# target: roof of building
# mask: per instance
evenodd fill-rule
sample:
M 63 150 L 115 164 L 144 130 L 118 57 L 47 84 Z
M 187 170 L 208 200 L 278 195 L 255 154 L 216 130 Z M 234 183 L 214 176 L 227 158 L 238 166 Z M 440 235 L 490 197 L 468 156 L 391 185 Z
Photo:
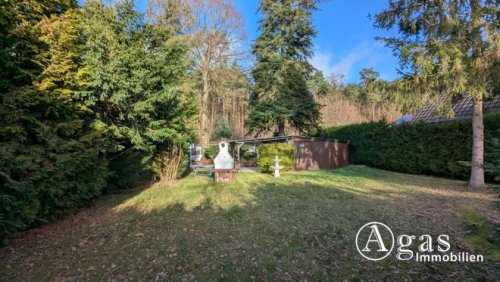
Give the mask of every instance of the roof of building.
M 306 141 L 328 141 L 345 142 L 339 140 L 314 137 L 301 136 L 293 135 L 286 135 L 284 136 L 267 137 L 259 138 L 252 138 L 248 139 L 232 140 L 228 142 L 232 143 L 236 143 L 257 144 L 264 143 L 281 142 L 285 142 L 297 140 Z
M 452 108 L 454 113 L 453 117 L 440 116 L 436 115 L 435 111 L 435 107 L 431 104 L 426 105 L 416 114 L 412 120 L 412 122 L 420 122 L 420 121 L 429 123 L 442 122 L 451 120 L 464 119 L 468 119 L 472 118 L 473 106 L 473 101 L 471 97 L 466 97 L 454 104 Z M 484 102 L 484 112 L 500 112 L 500 96 L 494 96 Z

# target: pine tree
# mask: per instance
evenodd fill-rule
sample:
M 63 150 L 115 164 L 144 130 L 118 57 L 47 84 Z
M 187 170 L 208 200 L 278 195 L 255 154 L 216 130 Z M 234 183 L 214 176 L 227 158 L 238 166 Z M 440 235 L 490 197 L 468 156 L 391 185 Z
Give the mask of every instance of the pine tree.
M 312 37 L 316 34 L 311 22 L 312 12 L 316 10 L 316 0 L 281 0 L 277 1 L 267 0 L 262 0 L 259 8 L 264 17 L 260 26 L 261 33 L 253 47 L 253 52 L 256 57 L 257 62 L 252 72 L 255 83 L 255 88 L 251 98 L 252 111 L 247 121 L 247 126 L 251 132 L 259 133 L 273 129 L 277 129 L 277 135 L 284 135 L 286 124 L 302 132 L 315 129 L 319 118 L 319 110 L 307 85 L 313 69 L 308 60 L 312 54 Z
M 483 99 L 491 93 L 490 70 L 500 57 L 500 37 L 498 31 L 500 27 L 499 10 L 497 1 L 493 0 L 435 1 L 413 0 L 390 0 L 388 9 L 376 15 L 376 25 L 381 28 L 387 28 L 398 27 L 400 36 L 391 38 L 385 38 L 384 41 L 399 55 L 402 65 L 407 72 L 405 81 L 407 91 L 419 94 L 419 98 L 432 99 L 438 108 L 446 112 L 451 112 L 451 95 L 471 97 L 473 101 L 473 141 L 471 169 L 471 176 L 469 182 L 469 187 L 476 188 L 484 186 L 483 152 L 484 148 Z

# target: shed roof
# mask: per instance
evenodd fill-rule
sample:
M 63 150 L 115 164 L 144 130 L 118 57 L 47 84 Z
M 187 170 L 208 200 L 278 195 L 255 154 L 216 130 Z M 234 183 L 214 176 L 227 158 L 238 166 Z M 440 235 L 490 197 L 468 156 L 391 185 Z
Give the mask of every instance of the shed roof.
M 304 141 L 312 141 L 310 142 L 319 141 L 332 141 L 349 143 L 345 141 L 340 141 L 336 139 L 330 139 L 314 137 L 301 136 L 293 135 L 287 135 L 285 136 L 266 137 L 260 138 L 254 138 L 246 139 L 232 140 L 228 142 L 233 143 L 237 143 L 256 144 L 263 143 L 282 142 L 295 141 L 299 140 Z

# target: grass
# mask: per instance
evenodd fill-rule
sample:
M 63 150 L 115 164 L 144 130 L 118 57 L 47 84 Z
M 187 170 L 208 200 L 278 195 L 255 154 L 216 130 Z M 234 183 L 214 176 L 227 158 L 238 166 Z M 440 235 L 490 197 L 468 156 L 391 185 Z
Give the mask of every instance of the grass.
M 494 261 L 500 262 L 500 224 L 493 224 L 483 219 L 469 207 L 463 207 L 458 210 L 460 212 L 467 227 L 468 233 L 467 238 L 467 242 L 470 248 L 478 251 L 483 254 L 485 254 Z
M 19 280 L 191 280 L 340 280 L 419 280 L 496 279 L 494 255 L 487 257 L 486 263 L 420 263 L 396 260 L 393 255 L 379 262 L 367 261 L 357 253 L 354 240 L 357 230 L 368 221 L 380 221 L 390 226 L 395 234 L 450 234 L 452 250 L 474 250 L 474 240 L 469 240 L 470 231 L 462 216 L 464 209 L 498 224 L 499 212 L 491 206 L 497 194 L 491 190 L 471 191 L 466 189 L 463 182 L 439 178 L 401 174 L 367 168 L 349 167 L 330 171 L 308 171 L 289 173 L 277 179 L 268 175 L 252 173 L 238 174 L 235 183 L 215 186 L 209 178 L 190 176 L 169 187 L 154 186 L 147 189 L 130 191 L 121 194 L 102 197 L 94 206 L 66 219 L 43 227 L 11 241 L 10 245 L 0 250 L 0 280 L 14 281 Z

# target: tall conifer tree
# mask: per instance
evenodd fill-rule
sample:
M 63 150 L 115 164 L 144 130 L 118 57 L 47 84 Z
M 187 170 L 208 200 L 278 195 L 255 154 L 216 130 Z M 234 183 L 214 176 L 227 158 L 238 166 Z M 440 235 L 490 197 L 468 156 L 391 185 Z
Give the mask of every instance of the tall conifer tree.
M 312 25 L 311 19 L 313 11 L 317 10 L 316 1 L 312 0 L 262 0 L 259 8 L 263 16 L 260 26 L 261 33 L 253 46 L 253 52 L 256 57 L 257 61 L 252 73 L 255 81 L 255 88 L 251 98 L 252 111 L 247 121 L 247 126 L 251 132 L 259 133 L 275 129 L 278 135 L 284 135 L 287 124 L 300 132 L 316 129 L 319 116 L 318 106 L 308 88 L 307 81 L 311 75 L 313 69 L 308 60 L 312 55 L 312 39 L 316 32 Z

